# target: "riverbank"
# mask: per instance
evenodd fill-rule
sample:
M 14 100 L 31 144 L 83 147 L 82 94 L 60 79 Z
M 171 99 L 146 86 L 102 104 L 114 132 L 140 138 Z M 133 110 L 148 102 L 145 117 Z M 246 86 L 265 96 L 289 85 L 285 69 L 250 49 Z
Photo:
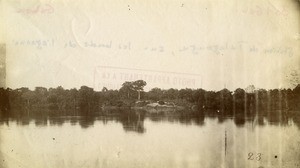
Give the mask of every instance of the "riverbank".
M 123 103 L 118 106 L 104 105 L 100 108 L 103 110 L 108 110 L 125 109 L 140 110 L 144 110 L 147 112 L 153 113 L 162 112 L 169 112 L 174 111 L 190 109 L 188 108 L 190 107 L 177 105 L 173 102 L 161 101 L 153 102 L 155 101 L 150 101 L 144 100 L 146 101 L 137 101 L 133 103 L 129 104 L 127 104 Z

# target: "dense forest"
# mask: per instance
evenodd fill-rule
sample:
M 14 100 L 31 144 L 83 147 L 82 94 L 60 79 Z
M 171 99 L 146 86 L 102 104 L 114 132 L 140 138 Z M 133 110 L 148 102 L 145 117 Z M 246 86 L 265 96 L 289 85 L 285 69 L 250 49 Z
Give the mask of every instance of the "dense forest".
M 169 89 L 165 90 L 158 88 L 154 88 L 149 91 L 143 91 L 143 87 L 148 83 L 142 80 L 137 81 L 124 82 L 119 90 L 109 90 L 105 87 L 100 91 L 96 91 L 92 88 L 85 86 L 81 86 L 80 89 L 65 89 L 60 86 L 56 88 L 51 88 L 37 87 L 33 90 L 24 87 L 16 89 L 5 88 L 0 88 L 0 99 L 1 113 L 8 113 L 11 111 L 19 111 L 26 110 L 43 109 L 61 111 L 69 110 L 90 111 L 88 112 L 99 111 L 103 106 L 128 107 L 135 106 L 136 102 L 158 102 L 162 104 L 165 102 L 171 102 L 179 106 L 183 106 L 187 109 L 192 109 L 198 111 L 209 111 L 211 110 L 225 112 L 229 114 L 238 112 L 249 113 L 262 113 L 266 111 L 274 111 L 278 110 L 291 111 L 300 111 L 300 83 L 294 89 L 273 89 L 269 90 L 261 89 L 255 89 L 254 85 L 244 89 L 238 88 L 232 92 L 226 88 L 219 91 L 209 91 L 202 89 Z

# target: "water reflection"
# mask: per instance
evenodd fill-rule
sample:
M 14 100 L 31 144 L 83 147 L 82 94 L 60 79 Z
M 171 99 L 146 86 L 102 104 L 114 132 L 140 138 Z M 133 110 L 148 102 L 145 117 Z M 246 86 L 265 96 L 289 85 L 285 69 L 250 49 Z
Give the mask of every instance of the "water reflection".
M 260 113 L 251 114 L 243 113 L 221 113 L 217 111 L 199 112 L 173 112 L 171 113 L 167 112 L 149 113 L 145 111 L 133 110 L 115 110 L 113 111 L 104 111 L 92 113 L 63 112 L 65 113 L 51 111 L 45 112 L 26 112 L 21 113 L 17 112 L 8 114 L 10 115 L 1 116 L 0 124 L 4 124 L 9 125 L 9 121 L 15 121 L 17 125 L 28 125 L 33 122 L 37 127 L 41 127 L 49 125 L 52 126 L 61 126 L 65 123 L 69 123 L 72 125 L 80 125 L 82 129 L 88 128 L 94 125 L 96 120 L 105 124 L 112 121 L 117 122 L 122 124 L 124 131 L 128 132 L 145 133 L 146 129 L 143 122 L 147 119 L 154 122 L 167 122 L 178 123 L 186 125 L 196 125 L 201 126 L 205 125 L 205 118 L 216 118 L 219 124 L 227 120 L 232 120 L 237 127 L 243 127 L 248 121 L 255 125 L 263 126 L 267 123 L 271 125 L 278 125 L 285 126 L 292 122 L 300 129 L 300 118 L 298 113 L 290 113 L 290 115 L 282 111 L 278 111 L 260 114 Z
M 130 112 L 125 112 L 121 113 L 121 114 L 118 121 L 120 121 L 122 124 L 125 131 L 131 131 L 140 133 L 144 133 L 146 129 L 144 127 L 145 113 L 143 112 L 132 112 L 128 111 Z
M 1 116 L 0 125 L 1 130 L 0 153 L 0 158 L 5 160 L 0 167 L 19 167 L 15 160 L 19 160 L 33 167 L 132 167 L 133 163 L 141 167 L 224 167 L 284 167 L 297 167 L 299 155 L 300 119 L 299 115 L 279 111 L 262 113 L 234 113 L 213 111 L 201 112 L 192 111 L 178 112 L 162 112 L 152 113 L 136 110 L 115 110 L 113 111 L 102 111 L 93 113 L 71 112 L 57 112 L 53 111 L 41 112 L 16 112 L 6 116 Z M 262 153 L 262 161 L 248 160 L 249 152 L 256 153 Z M 42 155 L 46 158 L 36 162 Z

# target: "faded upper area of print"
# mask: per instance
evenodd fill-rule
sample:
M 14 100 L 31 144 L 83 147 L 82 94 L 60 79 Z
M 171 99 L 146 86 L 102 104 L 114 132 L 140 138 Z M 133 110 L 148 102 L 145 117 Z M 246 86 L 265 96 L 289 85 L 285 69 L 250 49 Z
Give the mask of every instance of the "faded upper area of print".
M 185 0 L 187 1 L 169 0 L 163 2 L 155 1 L 151 3 L 147 1 L 104 1 L 97 1 L 87 0 L 84 4 L 80 1 L 28 1 L 24 2 L 5 0 L 1 2 L 3 7 L 2 17 L 5 36 L 7 54 L 6 59 L 6 85 L 11 88 L 28 87 L 32 89 L 37 86 L 52 87 L 62 86 L 67 89 L 84 85 L 95 88 L 95 68 L 106 66 L 120 68 L 141 70 L 141 74 L 146 70 L 187 74 L 196 74 L 201 78 L 201 82 L 195 83 L 194 88 L 203 88 L 209 90 L 219 90 L 225 87 L 231 90 L 238 88 L 244 88 L 251 84 L 258 88 L 272 89 L 277 88 L 295 88 L 290 76 L 298 72 L 300 59 L 299 54 L 299 2 L 290 0 L 269 1 L 263 0 L 248 0 L 241 2 L 236 0 L 224 1 L 219 0 L 207 1 Z M 153 87 L 163 87 L 163 83 Z M 118 82 L 110 84 L 121 86 Z
M 7 45 L 4 44 L 0 44 L 0 87 L 6 87 L 6 50 L 5 46 Z

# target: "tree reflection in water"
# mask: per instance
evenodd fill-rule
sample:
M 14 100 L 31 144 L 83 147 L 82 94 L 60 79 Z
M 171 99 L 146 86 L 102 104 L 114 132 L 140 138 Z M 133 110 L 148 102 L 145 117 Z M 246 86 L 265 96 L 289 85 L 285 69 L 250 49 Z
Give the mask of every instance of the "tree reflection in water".
M 250 122 L 255 125 L 262 126 L 267 123 L 271 125 L 278 125 L 285 126 L 292 122 L 300 129 L 300 118 L 297 112 L 272 111 L 256 113 L 234 112 L 224 112 L 214 111 L 198 112 L 192 111 L 170 112 L 163 112 L 151 113 L 139 110 L 114 110 L 110 111 L 103 111 L 94 113 L 90 112 L 69 112 L 65 111 L 62 116 L 62 112 L 48 111 L 44 112 L 40 111 L 20 112 L 12 112 L 8 115 L 1 115 L 0 125 L 4 124 L 9 125 L 10 121 L 15 121 L 17 125 L 28 125 L 32 123 L 38 127 L 49 126 L 61 126 L 65 123 L 68 123 L 72 125 L 79 125 L 85 129 L 93 126 L 95 121 L 105 124 L 112 121 L 121 123 L 125 132 L 145 133 L 146 129 L 144 123 L 145 120 L 149 120 L 153 122 L 170 122 L 188 125 L 194 125 L 203 126 L 205 123 L 205 118 L 216 118 L 220 124 L 227 120 L 233 120 L 233 121 L 237 127 L 241 127 L 245 125 L 245 123 Z
M 120 114 L 119 120 L 122 124 L 125 131 L 131 131 L 139 133 L 143 133 L 147 130 L 144 127 L 145 114 L 144 112 L 126 111 Z

